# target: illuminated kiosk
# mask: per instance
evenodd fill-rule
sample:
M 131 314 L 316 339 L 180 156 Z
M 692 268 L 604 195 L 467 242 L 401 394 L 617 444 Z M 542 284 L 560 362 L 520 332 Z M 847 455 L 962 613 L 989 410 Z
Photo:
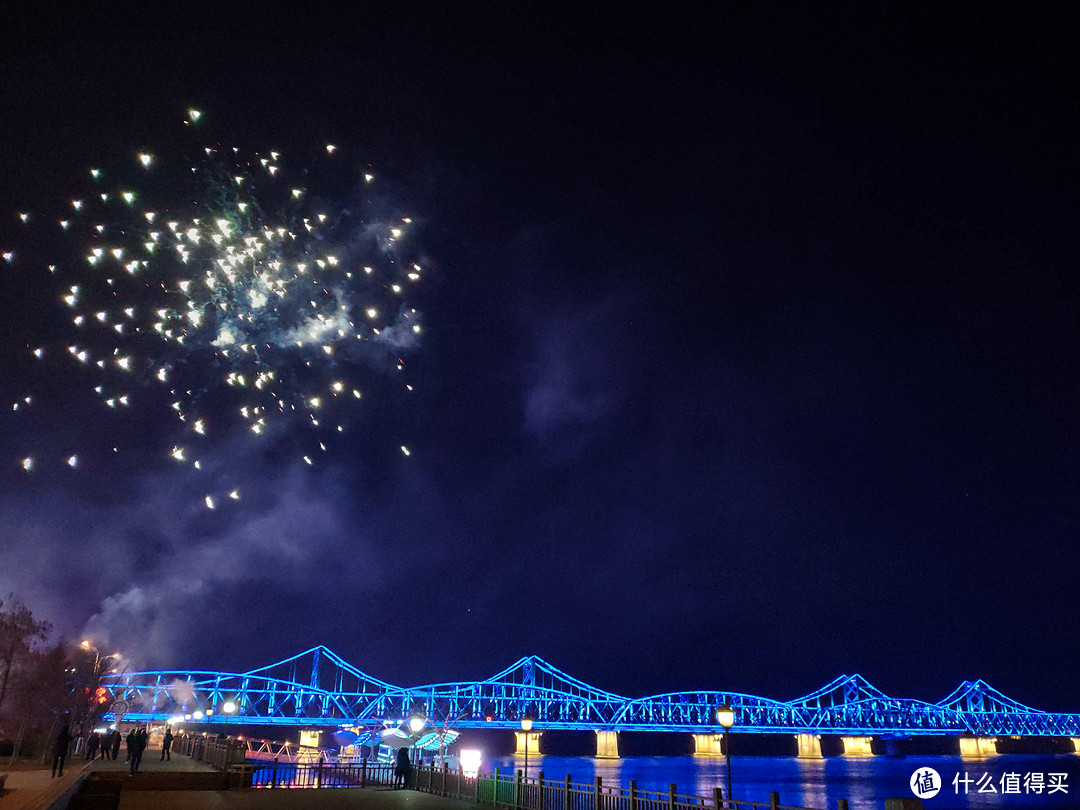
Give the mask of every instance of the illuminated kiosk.
M 962 734 L 959 739 L 960 756 L 963 758 L 980 759 L 998 754 L 996 737 L 984 737 L 967 734 Z
M 597 746 L 596 758 L 611 759 L 619 759 L 618 740 L 618 732 L 611 730 L 595 730 Z
M 798 749 L 797 757 L 803 759 L 823 759 L 820 743 L 820 735 L 808 733 L 800 733 L 795 736 L 797 741 Z
M 698 734 L 692 734 L 694 745 L 694 756 L 710 757 L 719 756 L 723 756 L 724 752 L 723 747 L 723 735 L 719 734 Z
M 874 756 L 871 745 L 873 737 L 868 736 L 842 736 L 843 756 L 851 758 L 862 758 Z
M 299 735 L 300 739 L 300 743 L 296 759 L 297 763 L 311 763 L 319 761 L 320 753 L 319 747 L 321 732 L 317 730 L 301 730 Z

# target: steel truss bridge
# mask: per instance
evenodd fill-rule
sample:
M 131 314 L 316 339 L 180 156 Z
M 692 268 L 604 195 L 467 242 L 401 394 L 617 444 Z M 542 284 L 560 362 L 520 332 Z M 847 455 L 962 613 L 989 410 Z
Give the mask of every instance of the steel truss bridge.
M 137 722 L 161 721 L 201 712 L 205 720 L 219 722 L 226 702 L 234 703 L 233 723 L 317 727 L 394 725 L 420 713 L 435 727 L 520 729 L 520 719 L 532 716 L 538 730 L 649 731 L 704 733 L 720 732 L 715 709 L 724 704 L 734 708 L 738 732 L 898 736 L 941 735 L 1080 737 L 1080 714 L 1042 712 L 1011 699 L 980 680 L 962 682 L 952 693 L 937 703 L 887 696 L 859 675 L 843 675 L 809 694 L 787 702 L 730 691 L 686 691 L 631 698 L 607 692 L 570 676 L 536 656 L 528 656 L 484 681 L 443 683 L 406 687 L 396 686 L 367 675 L 321 645 L 263 668 L 240 673 L 185 670 L 133 672 L 105 677 L 104 683 L 114 700 L 127 702 L 124 719 Z

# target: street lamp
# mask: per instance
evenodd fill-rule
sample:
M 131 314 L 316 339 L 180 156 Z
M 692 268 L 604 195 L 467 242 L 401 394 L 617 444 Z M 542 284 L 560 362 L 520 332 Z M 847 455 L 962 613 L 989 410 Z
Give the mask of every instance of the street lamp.
M 524 743 L 524 779 L 528 780 L 528 760 L 529 734 L 533 727 L 533 721 L 530 717 L 526 716 L 521 719 L 520 725 L 524 733 L 523 741 Z
M 95 661 L 93 671 L 94 678 L 98 677 L 102 658 L 98 649 L 91 643 L 89 639 L 85 639 L 80 642 L 79 648 L 89 652 L 93 652 L 95 656 Z M 120 651 L 104 656 L 104 659 L 119 659 L 122 657 Z
M 95 656 L 95 662 L 93 672 L 94 676 L 96 677 L 100 663 L 100 654 L 98 650 L 88 639 L 84 639 L 79 646 L 84 650 L 93 652 Z
M 408 726 L 413 735 L 419 735 L 420 732 L 426 724 L 426 720 L 423 716 L 415 715 L 409 719 Z M 419 764 L 422 754 L 419 748 L 416 748 L 416 758 Z M 413 743 L 414 749 L 418 740 Z
M 732 797 L 731 793 L 732 789 L 731 764 L 730 753 L 728 741 L 728 730 L 735 724 L 735 712 L 729 705 L 723 704 L 716 711 L 717 720 L 723 729 L 723 746 L 725 755 L 727 778 L 727 797 L 730 804 Z
M 223 704 L 222 709 L 226 717 L 225 721 L 225 725 L 227 725 L 229 721 L 230 715 L 236 711 L 236 704 L 232 701 L 227 701 Z

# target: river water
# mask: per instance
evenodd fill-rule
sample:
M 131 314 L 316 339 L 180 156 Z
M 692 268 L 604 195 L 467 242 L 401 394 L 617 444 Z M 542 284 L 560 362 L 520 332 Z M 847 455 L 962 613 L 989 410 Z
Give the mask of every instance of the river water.
M 733 796 L 737 799 L 768 802 L 770 792 L 779 792 L 781 804 L 829 810 L 836 808 L 838 799 L 847 799 L 851 810 L 882 810 L 886 797 L 914 797 L 909 783 L 916 770 L 934 769 L 940 777 L 940 790 L 935 797 L 923 799 L 927 810 L 954 808 L 992 808 L 1004 810 L 1080 809 L 1080 755 L 1047 755 L 1007 754 L 976 761 L 955 756 L 927 756 L 855 758 L 831 757 L 815 761 L 793 757 L 739 756 L 732 757 Z M 629 756 L 616 760 L 540 755 L 530 755 L 528 766 L 532 777 L 542 770 L 547 780 L 563 781 L 568 773 L 574 783 L 592 783 L 598 775 L 605 785 L 626 787 L 634 779 L 639 790 L 668 792 L 669 783 L 675 783 L 679 794 L 711 796 L 714 787 L 725 788 L 726 772 L 724 758 L 684 756 Z M 496 768 L 507 774 L 523 768 L 521 756 L 486 757 L 481 770 L 488 774 Z M 1051 792 L 1051 783 L 1065 786 Z

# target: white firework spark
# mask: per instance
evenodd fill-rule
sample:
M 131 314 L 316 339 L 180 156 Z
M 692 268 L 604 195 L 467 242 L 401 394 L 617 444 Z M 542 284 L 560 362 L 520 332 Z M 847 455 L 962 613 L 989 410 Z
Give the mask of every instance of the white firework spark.
M 52 215 L 22 210 L 16 216 L 29 235 L 58 255 L 41 268 L 41 283 L 59 283 L 57 298 L 66 326 L 28 347 L 39 361 L 67 362 L 106 408 L 117 411 L 167 399 L 176 426 L 160 452 L 199 469 L 199 452 L 242 429 L 255 437 L 312 434 L 297 455 L 308 465 L 326 448 L 323 421 L 338 433 L 344 420 L 326 412 L 359 407 L 364 379 L 378 364 L 400 379 L 402 390 L 414 390 L 402 377 L 403 355 L 416 346 L 421 330 L 420 314 L 412 302 L 427 270 L 414 254 L 411 216 L 370 214 L 373 174 L 359 171 L 348 203 L 329 204 L 319 188 L 307 185 L 316 173 L 307 168 L 298 173 L 278 151 L 254 152 L 205 145 L 197 163 L 171 160 L 165 150 L 134 150 L 118 171 L 94 167 L 86 176 L 87 186 Z M 328 144 L 321 151 L 322 169 L 339 177 L 350 168 L 343 148 Z M 56 461 L 71 469 L 89 467 L 89 459 L 69 451 Z M 228 486 L 220 497 L 205 496 L 208 509 L 240 496 Z M 27 453 L 19 463 L 28 472 L 38 470 L 43 459 Z M 203 115 L 191 109 L 186 123 L 193 128 Z M 5 262 L 16 262 L 21 250 L 4 251 Z

